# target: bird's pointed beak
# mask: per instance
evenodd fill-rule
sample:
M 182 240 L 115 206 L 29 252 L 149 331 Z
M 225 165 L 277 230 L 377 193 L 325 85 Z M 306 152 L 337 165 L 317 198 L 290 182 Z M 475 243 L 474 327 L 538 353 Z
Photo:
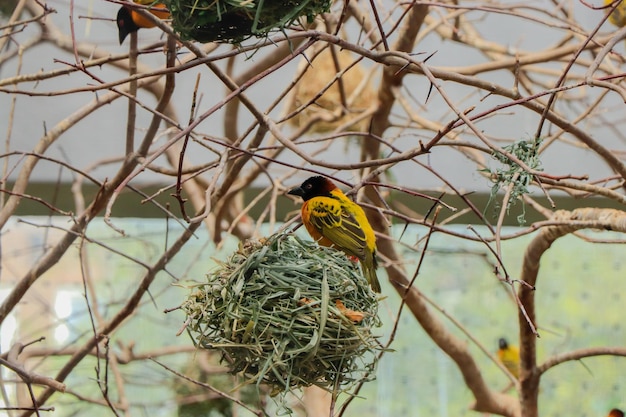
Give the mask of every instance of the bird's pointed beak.
M 128 35 L 130 33 L 123 28 L 120 28 L 118 33 L 119 43 L 121 46 L 123 43 L 123 42 Z
M 120 46 L 129 33 L 128 28 L 128 22 L 133 20 L 129 10 L 123 6 L 119 8 L 116 19 L 116 23 L 118 30 L 118 37 Z
M 297 187 L 295 187 L 289 190 L 287 194 L 298 196 L 302 197 L 304 193 L 304 190 L 299 186 Z

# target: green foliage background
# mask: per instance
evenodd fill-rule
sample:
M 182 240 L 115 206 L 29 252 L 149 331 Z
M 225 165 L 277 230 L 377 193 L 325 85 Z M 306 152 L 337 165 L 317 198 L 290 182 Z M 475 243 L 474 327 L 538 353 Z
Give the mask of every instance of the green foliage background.
M 536 288 L 537 314 L 539 319 L 538 362 L 543 363 L 549 356 L 587 347 L 626 345 L 624 322 L 626 255 L 624 245 L 592 244 L 570 235 L 558 240 L 543 257 Z M 378 381 L 366 386 L 362 396 L 378 401 L 357 400 L 349 415 L 394 416 L 475 416 L 479 414 L 467 409 L 472 400 L 471 394 L 464 385 L 460 373 L 450 359 L 438 350 L 417 325 L 410 312 L 404 311 L 400 320 L 399 336 L 393 346 L 397 350 L 382 359 L 378 371 Z M 498 281 L 493 274 L 492 258 L 482 243 L 472 243 L 436 233 L 431 239 L 430 249 L 416 284 L 426 295 L 456 319 L 491 351 L 496 352 L 498 337 L 504 337 L 517 345 L 518 332 L 517 308 L 506 286 Z M 602 356 L 561 364 L 543 375 L 540 396 L 540 416 L 545 417 L 569 416 L 574 417 L 604 416 L 611 407 L 626 407 L 626 358 Z M 518 277 L 525 248 L 533 236 L 502 242 L 503 259 L 513 279 Z M 459 330 L 456 335 L 467 341 L 488 382 L 493 387 L 505 389 L 508 378 L 476 347 Z M 382 292 L 391 295 L 387 301 L 391 314 L 384 320 L 387 331 L 397 310 L 398 298 L 386 285 Z M 405 234 L 404 242 L 409 243 L 425 234 L 423 228 Z M 605 239 L 609 234 L 588 234 Z M 459 225 L 456 230 L 462 233 L 466 228 Z M 503 235 L 516 229 L 507 228 Z
M 543 258 L 537 288 L 539 327 L 538 358 L 541 363 L 552 355 L 584 347 L 626 345 L 624 319 L 626 258 L 623 245 L 593 244 L 572 236 L 558 240 Z M 453 363 L 429 340 L 407 310 L 400 317 L 398 337 L 380 363 L 375 381 L 366 383 L 361 395 L 350 406 L 347 416 L 470 416 L 479 414 L 467 409 L 472 399 Z M 482 243 L 475 243 L 441 234 L 434 234 L 416 284 L 422 292 L 459 321 L 492 352 L 496 349 L 498 338 L 503 336 L 517 343 L 517 309 L 506 286 L 494 278 L 492 257 Z M 151 290 L 154 302 L 146 297 L 138 313 L 111 336 L 111 350 L 117 350 L 116 343 L 135 343 L 134 351 L 140 353 L 172 345 L 191 345 L 188 335 L 175 336 L 185 318 L 179 310 L 165 315 L 163 310 L 180 304 L 188 292 L 186 285 L 195 280 L 202 282 L 207 271 L 215 265 L 213 259 L 225 259 L 236 248 L 237 240 L 228 238 L 220 248 L 215 248 L 202 232 L 167 268 L 179 281 L 164 273 L 160 274 Z M 562 416 L 581 417 L 604 416 L 611 407 L 626 407 L 626 358 L 597 357 L 560 365 L 547 373 L 541 381 L 540 408 L 542 417 Z M 132 411 L 156 416 L 176 416 L 175 377 L 153 362 L 143 361 L 122 365 L 128 398 L 139 399 L 142 408 Z M 100 306 L 111 303 L 102 310 L 109 319 L 138 284 L 144 269 L 94 244 L 88 244 L 91 265 L 101 276 L 98 292 Z M 149 263 L 164 249 L 166 222 L 160 220 L 116 219 L 115 223 L 123 228 L 131 238 L 124 238 L 99 221 L 90 226 L 89 236 Z M 386 342 L 398 310 L 399 298 L 387 283 L 382 268 L 379 272 L 386 299 L 381 303 L 380 314 L 384 324 L 379 330 L 382 343 Z M 91 357 L 67 381 L 69 388 L 89 396 L 99 397 L 94 372 L 95 360 Z M 532 236 L 502 242 L 504 262 L 513 278 L 517 278 L 525 249 Z M 506 388 L 507 378 L 479 349 L 469 344 L 488 382 L 494 388 Z M 33 238 L 39 231 L 31 226 L 13 223 L 8 233 L 32 236 L 21 243 L 21 239 L 13 239 L 15 256 L 32 256 Z M 72 315 L 72 339 L 66 345 L 78 343 L 91 335 L 90 324 L 83 308 Z M 56 407 L 55 416 L 68 416 L 85 409 L 72 395 L 56 394 L 51 403 Z M 177 369 L 184 369 L 196 356 L 192 354 L 161 357 L 161 361 Z M 402 242 L 412 245 L 426 234 L 425 228 L 410 228 L 402 234 Z M 405 251 L 407 271 L 414 271 L 419 252 Z M 19 332 L 25 340 L 41 334 L 42 330 L 24 325 Z M 54 362 L 47 362 L 36 372 L 54 375 Z M 91 415 L 109 415 L 106 407 L 94 406 Z M 169 223 L 170 242 L 179 230 L 179 226 Z M 470 233 L 464 226 L 455 226 L 457 232 Z M 78 250 L 74 250 L 75 267 L 78 272 Z M 459 329 L 454 331 L 459 337 L 468 340 Z M 115 392 L 115 384 L 110 381 L 110 388 Z M 399 238 L 402 227 L 395 231 Z M 82 285 L 75 290 L 82 293 Z

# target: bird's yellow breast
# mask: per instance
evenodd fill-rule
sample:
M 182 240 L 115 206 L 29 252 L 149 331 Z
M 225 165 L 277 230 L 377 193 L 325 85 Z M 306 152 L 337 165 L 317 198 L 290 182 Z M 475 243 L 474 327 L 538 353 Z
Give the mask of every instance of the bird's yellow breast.
M 508 369 L 511 374 L 517 378 L 519 378 L 520 372 L 520 368 L 519 349 L 514 346 L 509 346 L 505 349 L 499 349 L 497 352 L 498 358 L 503 365 Z

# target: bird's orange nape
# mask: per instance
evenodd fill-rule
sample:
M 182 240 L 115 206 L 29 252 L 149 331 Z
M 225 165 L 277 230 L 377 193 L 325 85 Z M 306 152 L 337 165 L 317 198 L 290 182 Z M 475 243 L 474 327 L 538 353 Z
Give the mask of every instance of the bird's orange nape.
M 143 28 L 152 28 L 156 26 L 154 22 L 146 17 L 142 14 L 135 10 L 131 10 L 132 19 L 138 27 Z M 164 4 L 159 3 L 153 6 L 149 9 L 151 14 L 162 20 L 170 18 L 170 13 Z
M 142 28 L 151 28 L 156 26 L 154 22 L 136 10 L 123 5 L 118 11 L 116 21 L 118 29 L 119 41 L 121 45 L 124 40 L 129 34 L 137 31 Z M 166 19 L 170 17 L 170 13 L 164 4 L 158 3 L 153 6 L 149 9 L 152 14 L 160 19 Z M 145 2 L 140 1 L 136 1 L 136 3 L 145 4 Z

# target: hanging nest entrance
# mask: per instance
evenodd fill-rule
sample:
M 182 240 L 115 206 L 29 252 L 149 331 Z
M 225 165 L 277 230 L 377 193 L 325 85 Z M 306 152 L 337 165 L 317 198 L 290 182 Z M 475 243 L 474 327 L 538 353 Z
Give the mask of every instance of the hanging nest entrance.
M 372 332 L 372 327 L 381 325 L 378 316 L 378 300 L 357 266 L 341 252 L 331 248 L 319 247 L 316 243 L 304 241 L 292 235 L 275 235 L 264 242 L 248 241 L 215 271 L 208 275 L 208 282 L 194 289 L 182 306 L 187 315 L 187 329 L 198 348 L 221 350 L 226 366 L 234 373 L 243 373 L 250 383 L 263 383 L 271 386 L 274 393 L 312 385 L 328 389 L 344 387 L 373 374 L 377 353 L 382 349 Z
M 204 42 L 218 41 L 236 44 L 252 36 L 265 37 L 271 32 L 283 30 L 297 22 L 301 18 L 306 18 L 310 23 L 316 15 L 329 11 L 332 0 L 164 0 L 172 16 L 172 23 L 174 30 L 180 34 L 182 38 Z

